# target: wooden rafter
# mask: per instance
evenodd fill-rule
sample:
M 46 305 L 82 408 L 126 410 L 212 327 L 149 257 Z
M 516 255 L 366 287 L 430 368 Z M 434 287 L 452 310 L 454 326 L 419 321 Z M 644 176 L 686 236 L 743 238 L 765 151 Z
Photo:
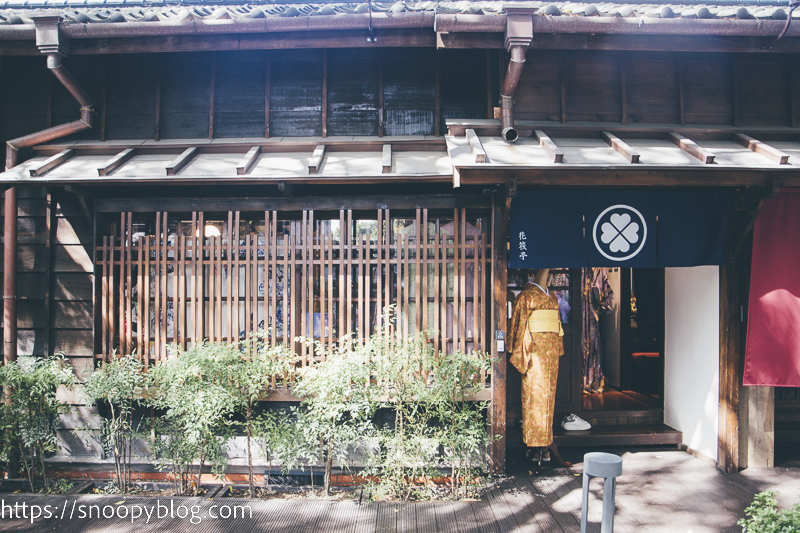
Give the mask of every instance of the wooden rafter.
M 198 153 L 198 147 L 193 147 L 191 148 L 187 148 L 184 152 L 166 166 L 166 174 L 169 176 L 173 176 L 181 169 L 189 163 Z
M 466 129 L 466 137 L 475 158 L 475 163 L 484 163 L 488 162 L 485 151 L 479 137 L 473 129 Z
M 604 141 L 616 151 L 622 155 L 631 163 L 639 163 L 640 154 L 630 146 L 612 133 L 603 131 L 601 135 Z
M 548 154 L 552 158 L 554 163 L 563 163 L 564 154 L 552 140 L 541 130 L 535 130 L 534 134 L 538 140 L 540 145 Z
M 129 161 L 136 153 L 135 149 L 129 148 L 120 152 L 106 162 L 100 167 L 97 170 L 100 177 L 108 176 L 109 174 Z
M 236 169 L 237 171 L 237 175 L 246 175 L 258 159 L 261 152 L 261 146 L 253 146 L 242 159 L 238 164 Z
M 391 173 L 393 164 L 392 150 L 392 146 L 389 144 L 384 144 L 382 150 L 382 173 Z
M 714 162 L 716 155 L 709 151 L 702 148 L 690 139 L 676 132 L 671 132 L 667 134 L 667 139 L 684 151 L 706 164 L 711 164 Z
M 769 145 L 742 133 L 738 133 L 733 137 L 738 143 L 752 151 L 770 159 L 782 165 L 788 164 L 789 159 L 789 155 Z
M 52 156 L 46 160 L 38 167 L 30 169 L 30 177 L 38 177 L 42 176 L 54 168 L 62 164 L 76 154 L 75 150 L 71 149 L 67 149 Z
M 326 151 L 326 146 L 321 144 L 322 145 L 317 145 L 308 164 L 308 174 L 316 174 L 318 173 L 324 159 Z

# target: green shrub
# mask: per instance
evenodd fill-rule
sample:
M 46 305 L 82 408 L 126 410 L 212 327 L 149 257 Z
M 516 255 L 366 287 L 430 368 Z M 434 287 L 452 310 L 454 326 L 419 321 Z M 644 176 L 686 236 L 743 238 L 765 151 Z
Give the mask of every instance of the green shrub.
M 353 446 L 361 440 L 369 438 L 373 431 L 371 419 L 378 405 L 371 398 L 370 382 L 374 365 L 374 354 L 369 346 L 360 346 L 355 340 L 347 339 L 330 347 L 304 340 L 314 345 L 316 357 L 322 360 L 299 370 L 299 379 L 293 388 L 295 395 L 302 398 L 301 408 L 297 413 L 295 444 L 285 458 L 289 464 L 302 461 L 312 465 L 321 461 L 325 463 L 324 494 L 329 495 L 332 468 L 334 463 L 345 466 Z
M 755 495 L 753 503 L 745 509 L 745 513 L 749 518 L 740 519 L 736 524 L 742 527 L 742 533 L 800 533 L 800 504 L 796 504 L 790 509 L 782 510 L 778 509 L 776 496 L 778 492 L 763 492 Z
M 256 334 L 240 344 L 240 349 L 244 355 L 230 360 L 231 364 L 224 370 L 236 403 L 235 408 L 244 415 L 243 428 L 247 438 L 248 474 L 250 496 L 254 497 L 254 480 L 252 458 L 252 441 L 254 436 L 271 445 L 274 440 L 274 433 L 280 419 L 273 419 L 266 415 L 257 420 L 254 416 L 255 404 L 266 397 L 270 392 L 268 388 L 272 378 L 276 377 L 276 383 L 286 387 L 290 378 L 294 376 L 297 355 L 282 344 L 270 346 L 266 334 Z
M 213 474 L 222 476 L 227 466 L 225 451 L 227 443 L 233 435 L 233 424 L 232 415 L 240 402 L 232 385 L 230 369 L 234 367 L 242 357 L 237 344 L 231 345 L 203 342 L 182 353 L 175 350 L 169 357 L 153 367 L 149 373 L 153 381 L 153 389 L 147 403 L 156 408 L 165 410 L 164 415 L 155 421 L 156 439 L 152 442 L 157 468 L 170 470 L 174 477 L 177 494 L 186 494 L 191 486 L 192 466 L 196 462 L 198 466 L 195 473 L 194 494 L 199 492 L 201 472 L 206 464 L 211 465 Z
M 140 399 L 149 391 L 149 379 L 145 372 L 144 363 L 131 354 L 102 363 L 84 383 L 84 394 L 90 402 L 99 404 L 104 401 L 110 411 L 110 418 L 103 418 L 102 430 L 104 449 L 114 457 L 115 465 L 114 482 L 118 490 L 123 493 L 128 493 L 130 489 L 131 475 L 132 445 L 135 438 L 139 433 L 139 425 L 133 421 L 134 408 L 140 404 Z
M 479 352 L 468 354 L 458 351 L 451 354 L 436 351 L 424 339 L 403 341 L 380 331 L 367 342 L 367 349 L 376 355 L 376 385 L 373 389 L 373 398 L 381 407 L 394 410 L 394 423 L 380 428 L 378 438 L 380 446 L 372 467 L 368 471 L 373 480 L 371 490 L 376 497 L 398 498 L 404 500 L 427 497 L 427 484 L 420 482 L 441 476 L 440 467 L 449 467 L 451 474 L 451 497 L 457 497 L 461 489 L 475 478 L 484 462 L 489 436 L 482 413 L 486 402 L 472 402 L 471 397 L 482 389 L 481 372 L 489 367 L 489 355 Z M 392 323 L 391 316 L 383 322 Z
M 51 485 L 46 475 L 44 459 L 46 455 L 57 451 L 57 430 L 60 426 L 59 415 L 69 412 L 70 407 L 57 401 L 56 394 L 60 386 L 72 386 L 75 382 L 72 367 L 66 362 L 61 354 L 51 357 L 21 357 L 17 360 L 0 367 L 0 382 L 7 400 L 2 412 L 4 420 L 3 424 L 5 435 L 3 443 L 6 457 L 13 447 L 17 449 L 30 485 L 31 491 L 35 491 L 33 479 L 37 474 L 43 478 L 46 493 L 51 491 Z

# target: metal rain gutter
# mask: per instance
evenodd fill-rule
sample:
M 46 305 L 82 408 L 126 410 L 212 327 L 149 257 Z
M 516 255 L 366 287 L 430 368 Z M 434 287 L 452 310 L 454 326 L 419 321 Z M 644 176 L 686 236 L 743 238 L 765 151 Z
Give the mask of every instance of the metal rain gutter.
M 6 171 L 17 165 L 18 150 L 92 128 L 93 103 L 88 96 L 62 64 L 62 57 L 67 51 L 66 42 L 59 40 L 59 28 L 60 16 L 42 16 L 35 18 L 37 45 L 42 52 L 47 54 L 47 67 L 80 104 L 80 119 L 69 123 L 56 126 L 31 134 L 7 141 L 6 150 Z M 17 218 L 18 212 L 17 187 L 12 187 L 5 191 L 4 204 L 4 270 L 3 325 L 4 361 L 9 362 L 17 359 L 16 267 L 17 257 Z

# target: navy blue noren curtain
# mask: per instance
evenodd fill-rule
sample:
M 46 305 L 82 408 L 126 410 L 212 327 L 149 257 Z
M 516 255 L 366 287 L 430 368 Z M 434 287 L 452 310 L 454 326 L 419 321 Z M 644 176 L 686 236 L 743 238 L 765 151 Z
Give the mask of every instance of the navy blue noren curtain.
M 731 191 L 595 190 L 548 189 L 520 191 L 512 201 L 509 226 L 510 236 L 509 268 L 587 267 L 591 266 L 620 267 L 683 267 L 705 265 L 723 265 L 731 202 Z

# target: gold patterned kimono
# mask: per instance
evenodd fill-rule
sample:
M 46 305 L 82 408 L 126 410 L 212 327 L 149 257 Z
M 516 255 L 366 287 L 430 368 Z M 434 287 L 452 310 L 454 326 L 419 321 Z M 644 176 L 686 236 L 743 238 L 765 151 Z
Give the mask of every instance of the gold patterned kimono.
M 523 439 L 528 447 L 540 447 L 549 446 L 553 441 L 553 420 L 559 357 L 563 354 L 563 334 L 558 313 L 559 307 L 557 299 L 551 290 L 549 295 L 536 285 L 529 282 L 517 298 L 514 307 L 509 339 L 510 361 L 522 375 Z

